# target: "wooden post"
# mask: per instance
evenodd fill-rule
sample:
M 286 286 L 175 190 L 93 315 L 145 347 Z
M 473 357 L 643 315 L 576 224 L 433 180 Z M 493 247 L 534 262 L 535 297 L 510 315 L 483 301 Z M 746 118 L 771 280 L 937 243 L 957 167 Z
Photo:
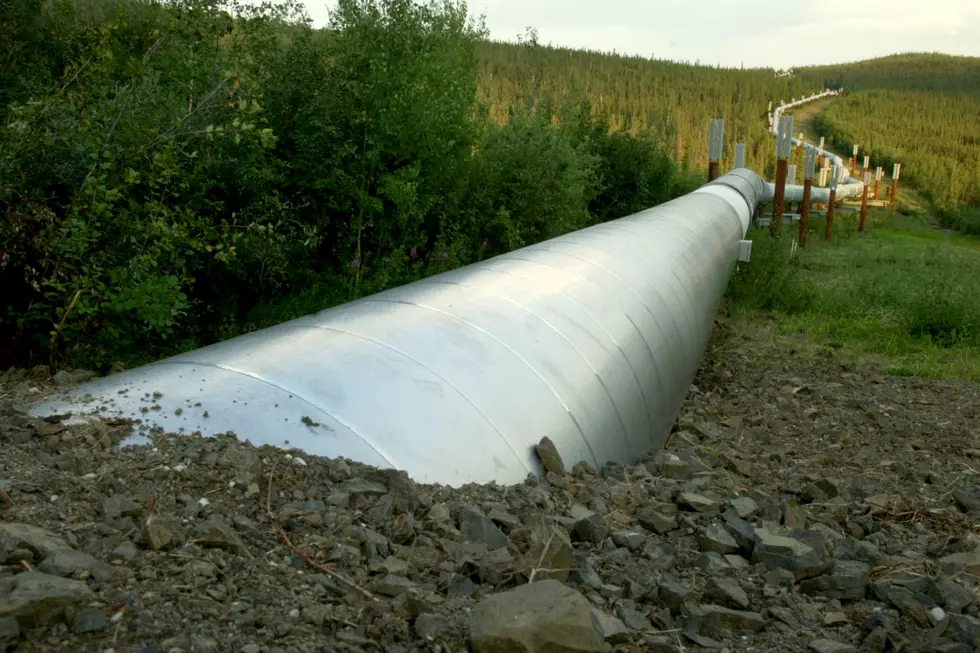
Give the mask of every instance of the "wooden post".
M 777 133 L 777 160 L 772 219 L 770 225 L 770 232 L 773 237 L 778 236 L 781 231 L 782 214 L 784 209 L 785 187 L 788 170 L 788 159 L 792 150 L 792 134 L 793 116 L 781 116 Z
M 876 170 L 875 176 L 874 199 L 876 200 L 878 199 L 880 183 L 883 175 L 883 168 L 879 165 Z
M 870 175 L 868 172 L 864 172 L 863 177 L 863 187 L 860 214 L 859 228 L 858 231 L 863 233 L 865 231 L 867 211 L 868 189 L 870 182 Z
M 829 194 L 826 218 L 825 238 L 828 242 L 831 239 L 833 218 L 834 218 L 836 189 L 838 182 L 840 172 L 840 168 L 835 166 L 831 172 L 829 184 Z
M 891 190 L 891 197 L 890 202 L 894 205 L 897 200 L 898 183 L 901 167 L 901 163 L 895 163 L 893 169 L 893 178 Z
M 816 165 L 817 153 L 814 149 L 807 149 L 805 153 L 803 170 L 804 180 L 803 198 L 800 207 L 800 224 L 798 241 L 801 248 L 805 247 L 807 234 L 812 183 Z

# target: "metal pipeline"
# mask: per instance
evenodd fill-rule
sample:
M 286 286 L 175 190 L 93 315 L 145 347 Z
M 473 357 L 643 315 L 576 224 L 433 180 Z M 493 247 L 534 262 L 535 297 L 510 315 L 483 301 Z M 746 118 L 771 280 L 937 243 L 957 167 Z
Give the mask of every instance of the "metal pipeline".
M 454 485 L 477 482 L 517 483 L 541 469 L 532 449 L 542 436 L 550 437 L 569 466 L 582 459 L 598 466 L 608 461 L 629 462 L 664 442 L 697 370 L 751 216 L 766 192 L 765 181 L 749 170 L 739 168 L 689 194 L 649 210 L 569 234 L 269 328 L 84 384 L 35 407 L 33 415 L 94 412 L 141 420 L 143 426 L 178 433 L 213 435 L 231 432 L 257 446 L 267 444 L 407 471 L 417 481 Z
M 838 166 L 846 172 L 837 186 L 835 196 L 837 200 L 859 198 L 863 194 L 864 184 L 861 180 L 851 176 L 847 165 L 842 158 L 813 144 L 802 142 L 797 138 L 792 138 L 792 143 L 797 146 L 801 145 L 807 150 L 813 151 L 819 156 L 830 159 L 833 165 Z M 778 106 L 772 112 L 769 119 L 771 133 L 778 137 L 779 119 L 786 110 L 826 97 L 839 95 L 840 91 L 828 90 Z M 785 186 L 784 202 L 799 202 L 803 200 L 804 189 L 802 185 L 790 184 Z M 811 192 L 811 201 L 818 203 L 828 203 L 830 198 L 829 188 L 812 187 Z M 770 189 L 767 194 L 767 201 L 771 201 L 774 195 L 774 184 L 768 183 Z

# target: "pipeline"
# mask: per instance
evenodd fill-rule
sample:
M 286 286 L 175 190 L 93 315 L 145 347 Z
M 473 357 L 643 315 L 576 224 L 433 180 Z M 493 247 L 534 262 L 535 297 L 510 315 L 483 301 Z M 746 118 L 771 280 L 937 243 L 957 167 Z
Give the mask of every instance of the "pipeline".
M 598 466 L 610 461 L 630 462 L 664 443 L 706 348 L 717 311 L 755 208 L 765 195 L 765 181 L 743 168 L 663 205 L 367 297 L 302 318 L 93 381 L 50 399 L 33 410 L 34 416 L 71 413 L 83 421 L 85 412 L 135 419 L 169 433 L 233 434 L 258 446 L 266 444 L 406 471 L 417 481 L 457 486 L 472 482 L 518 483 L 541 470 L 533 449 L 542 436 L 549 436 L 568 465 L 584 460 Z
M 839 172 L 838 178 L 841 180 L 836 187 L 835 194 L 837 200 L 861 198 L 864 188 L 864 184 L 862 180 L 852 177 L 848 168 L 842 158 L 831 152 L 824 150 L 813 144 L 802 142 L 796 138 L 791 138 L 793 145 L 800 146 L 830 160 Z M 841 91 L 827 90 L 776 107 L 769 116 L 769 123 L 770 131 L 774 136 L 778 136 L 779 119 L 786 110 L 826 97 L 839 95 Z M 803 198 L 804 186 L 794 184 L 786 184 L 784 193 L 784 200 L 788 202 L 800 202 Z M 829 199 L 829 188 L 812 187 L 810 201 L 818 203 L 827 203 Z M 766 200 L 771 201 L 775 191 L 773 183 L 767 183 L 768 190 Z
M 656 207 L 265 329 L 93 381 L 50 398 L 31 411 L 36 416 L 69 413 L 82 422 L 86 413 L 135 419 L 146 429 L 207 436 L 230 433 L 257 446 L 268 445 L 407 471 L 416 481 L 457 486 L 472 482 L 516 483 L 542 471 L 533 449 L 543 435 L 551 438 L 566 463 L 630 462 L 664 443 L 700 363 L 734 264 L 748 244 L 742 241 L 758 204 L 772 199 L 772 187 L 752 171 L 740 167 L 689 194 Z M 828 92 L 775 108 L 771 120 L 788 108 L 833 93 Z M 850 178 L 838 188 L 839 197 L 852 195 Z M 797 197 L 794 185 L 787 186 L 787 200 Z

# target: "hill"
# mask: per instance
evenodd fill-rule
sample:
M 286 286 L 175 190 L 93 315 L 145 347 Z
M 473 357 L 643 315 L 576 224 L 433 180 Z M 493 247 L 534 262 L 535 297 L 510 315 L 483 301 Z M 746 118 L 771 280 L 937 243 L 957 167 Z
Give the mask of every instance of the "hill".
M 795 74 L 804 82 L 844 87 L 847 96 L 834 102 L 814 122 L 814 126 L 834 144 L 848 150 L 854 143 L 859 143 L 864 151 L 872 156 L 872 164 L 889 166 L 896 161 L 903 163 L 902 177 L 917 186 L 952 225 L 980 232 L 980 217 L 971 209 L 980 207 L 980 58 L 962 57 L 934 54 L 904 54 L 856 63 L 799 69 Z M 972 225 L 971 214 L 978 224 Z
M 765 117 L 770 101 L 777 102 L 821 90 L 823 83 L 797 77 L 777 77 L 775 70 L 721 68 L 538 45 L 532 40 L 525 44 L 517 45 L 485 41 L 476 48 L 479 59 L 478 95 L 495 121 L 506 122 L 511 106 L 523 104 L 530 95 L 540 103 L 549 102 L 559 104 L 573 98 L 584 98 L 590 103 L 592 112 L 609 120 L 612 127 L 625 129 L 633 133 L 650 131 L 667 140 L 675 160 L 692 169 L 706 169 L 709 119 L 724 118 L 726 147 L 723 169 L 733 161 L 734 142 L 747 142 L 746 164 L 762 171 L 774 165 L 775 151 L 767 131 Z

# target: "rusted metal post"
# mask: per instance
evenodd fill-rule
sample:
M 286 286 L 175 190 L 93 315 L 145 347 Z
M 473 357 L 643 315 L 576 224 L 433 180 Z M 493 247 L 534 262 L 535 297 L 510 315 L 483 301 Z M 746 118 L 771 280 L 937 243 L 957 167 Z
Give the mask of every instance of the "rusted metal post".
M 708 181 L 711 182 L 718 178 L 719 174 L 720 160 L 722 155 L 723 143 L 724 119 L 711 119 L 709 129 L 709 150 Z
M 877 200 L 878 199 L 880 183 L 883 176 L 883 168 L 879 165 L 876 169 L 875 176 L 874 199 Z
M 859 145 L 855 144 L 853 147 L 853 152 L 852 156 L 849 160 L 848 170 L 852 170 L 856 167 L 857 163 L 857 158 L 859 150 Z
M 861 203 L 859 227 L 858 231 L 863 233 L 865 229 L 867 212 L 868 188 L 870 184 L 870 173 L 866 171 L 863 174 L 863 187 Z
M 800 248 L 805 247 L 807 234 L 813 173 L 815 172 L 817 153 L 812 150 L 807 150 L 804 159 L 804 183 L 803 196 L 800 211 L 799 244 Z
M 901 169 L 901 163 L 895 163 L 893 167 L 892 183 L 891 192 L 891 196 L 890 203 L 895 204 L 897 199 L 898 183 L 899 178 Z
M 825 240 L 829 241 L 831 239 L 833 218 L 834 218 L 836 188 L 838 183 L 839 167 L 835 166 L 831 172 L 829 185 L 830 187 L 826 217 Z
M 777 137 L 777 160 L 772 219 L 770 223 L 770 231 L 772 236 L 778 236 L 781 231 L 782 214 L 784 209 L 785 187 L 788 170 L 788 160 L 792 147 L 792 132 L 793 116 L 781 116 Z

